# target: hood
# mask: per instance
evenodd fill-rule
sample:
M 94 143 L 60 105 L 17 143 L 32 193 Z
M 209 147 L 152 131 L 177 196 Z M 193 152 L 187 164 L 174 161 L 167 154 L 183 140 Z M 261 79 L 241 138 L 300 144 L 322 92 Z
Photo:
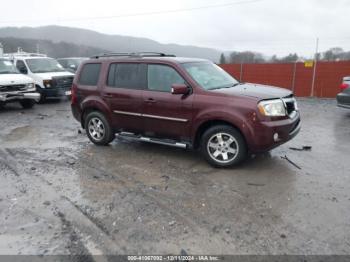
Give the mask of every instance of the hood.
M 214 92 L 218 92 L 229 95 L 236 95 L 253 97 L 262 100 L 270 99 L 279 98 L 285 97 L 290 95 L 293 94 L 290 90 L 283 88 L 276 87 L 257 84 L 245 83 L 241 84 L 231 88 L 225 88 L 221 89 L 213 90 Z
M 43 79 L 44 80 L 49 80 L 53 78 L 51 77 L 64 76 L 69 76 L 74 77 L 74 74 L 73 74 L 69 72 L 66 71 L 62 72 L 55 72 L 39 73 L 35 73 L 36 76 Z
M 23 84 L 32 83 L 34 82 L 33 79 L 21 74 L 0 74 L 0 86 L 5 85 L 10 85 Z

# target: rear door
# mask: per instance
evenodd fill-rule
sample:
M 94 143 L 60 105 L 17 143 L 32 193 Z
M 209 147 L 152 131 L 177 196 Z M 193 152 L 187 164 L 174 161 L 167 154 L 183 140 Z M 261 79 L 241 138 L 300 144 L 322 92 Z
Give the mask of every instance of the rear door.
M 122 131 L 137 133 L 141 132 L 143 130 L 142 117 L 142 91 L 145 86 L 145 68 L 147 66 L 137 63 L 111 63 L 109 66 L 106 84 L 102 90 L 103 99 L 108 103 L 113 113 L 112 119 L 113 127 Z
M 171 88 L 172 84 L 183 84 L 186 82 L 182 76 L 172 67 L 168 65 L 158 64 L 148 64 L 147 69 L 147 89 L 143 91 L 142 100 L 143 98 L 143 114 L 145 130 L 147 132 L 154 136 L 182 140 L 187 140 L 190 136 L 190 129 L 192 117 L 192 106 L 193 96 L 192 94 L 184 95 L 176 95 L 171 93 Z

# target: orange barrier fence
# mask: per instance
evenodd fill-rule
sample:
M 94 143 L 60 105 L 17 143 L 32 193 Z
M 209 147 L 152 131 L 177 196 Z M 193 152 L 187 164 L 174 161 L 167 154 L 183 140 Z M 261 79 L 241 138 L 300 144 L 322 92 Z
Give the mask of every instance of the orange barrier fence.
M 265 64 L 225 64 L 219 65 L 225 70 L 237 79 L 243 82 L 257 83 L 261 84 L 272 85 L 286 88 L 294 91 L 295 95 L 301 97 L 312 96 L 312 88 L 314 97 L 334 98 L 340 90 L 340 85 L 344 76 L 350 76 L 350 61 L 341 61 L 339 62 L 317 62 L 315 71 L 313 63 L 287 63 Z

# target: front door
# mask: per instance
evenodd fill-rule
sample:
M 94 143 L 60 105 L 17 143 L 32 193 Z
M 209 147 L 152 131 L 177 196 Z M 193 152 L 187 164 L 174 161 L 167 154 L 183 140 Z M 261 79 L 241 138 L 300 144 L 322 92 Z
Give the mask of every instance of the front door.
M 181 76 L 175 69 L 167 65 L 155 64 L 149 64 L 147 70 L 147 89 L 143 91 L 142 100 L 143 98 L 143 114 L 145 131 L 151 135 L 159 137 L 170 138 L 180 140 L 187 140 L 190 136 L 190 131 L 192 116 L 192 106 L 193 96 L 192 94 L 184 95 L 176 95 L 171 93 L 171 88 L 172 84 L 184 84 L 185 80 Z
M 112 119 L 113 127 L 122 131 L 137 133 L 141 132 L 143 129 L 142 114 L 142 90 L 145 84 L 145 77 L 146 69 L 142 69 L 147 66 L 135 63 L 112 63 L 109 68 L 107 83 L 102 92 L 103 99 L 108 103 L 113 113 Z

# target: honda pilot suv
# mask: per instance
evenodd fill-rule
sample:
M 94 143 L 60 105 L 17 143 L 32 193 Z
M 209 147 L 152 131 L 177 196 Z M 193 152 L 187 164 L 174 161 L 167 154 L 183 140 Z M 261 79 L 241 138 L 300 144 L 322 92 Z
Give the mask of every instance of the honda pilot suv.
M 74 116 L 86 130 L 87 136 L 95 145 L 107 145 L 117 136 L 128 137 L 136 140 L 184 148 L 198 149 L 210 164 L 220 167 L 235 165 L 244 160 L 248 154 L 267 151 L 293 138 L 300 131 L 300 117 L 296 101 L 291 91 L 285 89 L 260 85 L 240 83 L 218 66 L 207 60 L 177 57 L 158 53 L 146 53 L 118 54 L 114 53 L 97 56 L 84 62 L 77 72 L 72 87 L 71 107 Z

